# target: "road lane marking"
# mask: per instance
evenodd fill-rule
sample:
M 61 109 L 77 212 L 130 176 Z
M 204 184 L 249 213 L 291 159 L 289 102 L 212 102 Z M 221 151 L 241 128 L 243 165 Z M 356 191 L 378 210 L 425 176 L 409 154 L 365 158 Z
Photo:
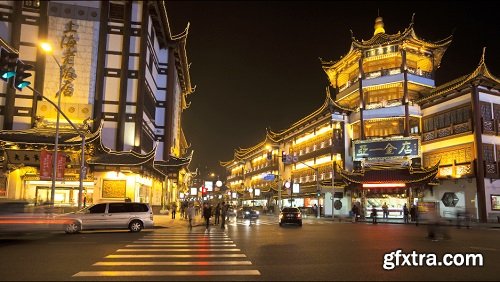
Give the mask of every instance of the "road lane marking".
M 195 240 L 197 239 L 189 240 L 183 240 L 177 239 L 173 240 L 169 239 L 164 239 L 166 240 L 160 239 L 162 240 L 142 240 L 134 241 L 133 243 L 143 244 L 144 243 L 162 243 L 160 242 L 169 243 L 167 242 L 176 243 L 184 243 L 201 242 L 205 242 L 224 243 L 233 243 L 233 241 L 231 240 Z
M 231 276 L 239 275 L 242 276 L 257 275 L 261 275 L 258 270 L 204 270 L 200 271 L 84 271 L 74 274 L 73 277 L 96 277 L 105 276 L 109 277 L 126 276 Z
M 234 244 L 142 244 L 140 245 L 127 245 L 124 247 L 132 247 L 130 248 L 137 247 L 236 247 L 236 245 Z
M 244 254 L 185 254 L 181 255 L 179 254 L 157 255 L 142 255 L 144 254 L 139 255 L 135 254 L 137 255 L 109 255 L 104 258 L 108 258 L 110 259 L 123 258 L 244 258 L 247 256 Z
M 115 261 L 111 262 L 99 262 L 92 264 L 95 266 L 154 266 L 158 265 L 167 266 L 195 266 L 228 265 L 252 265 L 251 261 L 189 261 L 167 262 L 162 262 L 140 261 L 136 261 L 132 262 L 128 261 L 124 262 L 118 262 Z
M 178 238 L 180 239 L 161 238 L 141 238 L 137 240 L 140 241 L 227 241 L 229 238 L 208 239 L 202 238 L 198 238 L 182 239 Z
M 239 249 L 213 249 L 215 248 L 207 249 L 196 248 L 194 249 L 175 249 L 163 248 L 160 248 L 156 249 L 118 249 L 117 252 L 213 252 L 225 251 L 230 252 L 238 252 L 241 250 Z

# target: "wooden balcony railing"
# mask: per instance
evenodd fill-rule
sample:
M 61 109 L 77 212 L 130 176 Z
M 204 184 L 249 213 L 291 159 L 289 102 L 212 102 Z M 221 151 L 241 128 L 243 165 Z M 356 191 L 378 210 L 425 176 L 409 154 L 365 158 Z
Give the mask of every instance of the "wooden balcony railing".
M 442 138 L 450 136 L 467 132 L 472 132 L 472 124 L 471 120 L 467 121 L 468 122 L 457 124 L 453 124 L 447 127 L 436 129 L 426 132 L 422 134 L 422 141 L 424 142 Z

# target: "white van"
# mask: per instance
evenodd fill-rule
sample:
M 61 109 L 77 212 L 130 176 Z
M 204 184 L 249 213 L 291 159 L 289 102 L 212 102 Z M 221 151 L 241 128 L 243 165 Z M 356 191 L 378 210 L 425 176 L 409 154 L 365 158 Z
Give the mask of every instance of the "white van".
M 64 225 L 64 231 L 69 234 L 78 232 L 84 230 L 111 229 L 128 229 L 133 232 L 138 232 L 145 228 L 153 228 L 154 224 L 153 219 L 153 211 L 149 204 L 133 202 L 111 202 L 107 203 L 99 203 L 83 209 L 79 211 L 62 215 L 61 216 L 70 221 Z

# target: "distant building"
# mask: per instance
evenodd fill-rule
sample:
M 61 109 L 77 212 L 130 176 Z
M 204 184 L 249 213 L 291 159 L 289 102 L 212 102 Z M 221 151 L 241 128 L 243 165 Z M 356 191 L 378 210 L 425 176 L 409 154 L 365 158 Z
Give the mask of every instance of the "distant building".
M 2 13 L 0 37 L 13 48 L 19 50 L 19 59 L 34 66 L 31 86 L 57 103 L 56 93 L 61 85 L 65 86 L 61 98 L 61 109 L 72 122 L 87 132 L 86 163 L 88 168 L 84 184 L 87 204 L 104 200 L 121 200 L 128 198 L 157 205 L 176 200 L 180 189 L 187 190 L 185 179 L 192 153 L 188 152 L 189 146 L 181 126 L 182 112 L 190 106 L 186 99 L 192 92 L 186 49 L 188 26 L 180 35 L 171 34 L 164 1 L 1 1 L 0 8 Z M 51 176 L 40 175 L 42 151 L 52 152 L 54 148 L 57 110 L 47 102 L 36 99 L 30 90 L 16 91 L 5 83 L 1 83 L 0 118 L 0 145 L 2 160 L 0 183 L 0 197 L 30 200 L 36 202 L 50 200 Z M 75 205 L 78 198 L 78 183 L 80 164 L 80 138 L 61 115 L 58 152 L 64 155 L 63 171 L 56 183 L 56 205 Z M 51 43 L 57 63 L 50 55 L 44 54 L 38 46 L 42 40 Z M 63 69 L 62 84 L 60 84 L 59 63 Z
M 500 80 L 491 74 L 486 67 L 484 51 L 477 68 L 472 73 L 436 87 L 434 77 L 446 50 L 452 41 L 452 36 L 435 42 L 426 41 L 417 36 L 413 28 L 413 20 L 403 32 L 390 35 L 385 33 L 383 20 L 379 16 L 375 22 L 373 38 L 360 41 L 353 37 L 350 51 L 338 61 L 322 61 L 322 66 L 330 82 L 324 104 L 317 110 L 286 129 L 278 132 L 268 131 L 265 140 L 251 148 L 235 150 L 234 160 L 220 163 L 228 170 L 228 181 L 233 189 L 243 192 L 243 188 L 268 187 L 267 204 L 276 203 L 280 186 L 283 206 L 294 205 L 308 209 L 316 203 L 324 207 L 323 215 L 347 215 L 355 202 L 364 209 L 366 217 L 373 206 L 380 209 L 385 202 L 389 207 L 390 217 L 400 218 L 403 204 L 434 205 L 443 217 L 456 217 L 457 213 L 467 211 L 480 221 L 495 220 L 500 216 L 500 187 L 495 180 L 500 178 L 498 165 L 499 157 L 498 117 L 500 106 Z M 283 186 L 288 182 L 299 183 L 300 191 L 294 195 Z M 278 157 L 266 162 L 266 144 L 275 145 L 271 155 Z M 263 177 L 268 174 L 280 175 L 279 182 L 264 181 Z M 242 192 L 243 202 L 250 197 Z M 289 159 L 280 157 L 282 153 L 289 155 Z M 332 190 L 332 174 L 335 181 Z

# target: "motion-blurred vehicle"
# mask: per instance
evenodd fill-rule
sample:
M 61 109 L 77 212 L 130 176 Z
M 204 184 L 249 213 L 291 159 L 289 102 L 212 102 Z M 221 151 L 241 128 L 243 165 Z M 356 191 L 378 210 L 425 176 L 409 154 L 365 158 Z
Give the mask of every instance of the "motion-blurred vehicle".
M 138 232 L 144 229 L 153 228 L 154 225 L 152 208 L 147 203 L 127 202 L 114 202 L 110 203 L 99 203 L 83 209 L 79 211 L 62 215 L 60 216 L 70 220 L 70 222 L 64 225 L 64 231 L 69 234 L 79 232 L 83 230 L 114 229 L 128 229 L 132 232 Z
M 42 233 L 60 230 L 67 222 L 64 218 L 57 218 L 52 212 L 49 206 L 39 206 L 35 207 L 30 205 L 27 201 L 17 200 L 5 200 L 0 202 L 0 237 L 21 236 L 29 234 Z
M 281 226 L 284 224 L 296 224 L 300 226 L 302 226 L 302 214 L 299 208 L 293 207 L 287 207 L 283 208 L 279 216 L 279 226 Z
M 227 216 L 236 216 L 237 214 L 237 208 L 235 206 L 231 205 L 228 208 L 227 212 Z
M 237 210 L 237 218 L 248 219 L 255 219 L 259 218 L 259 211 L 251 207 L 243 207 Z

